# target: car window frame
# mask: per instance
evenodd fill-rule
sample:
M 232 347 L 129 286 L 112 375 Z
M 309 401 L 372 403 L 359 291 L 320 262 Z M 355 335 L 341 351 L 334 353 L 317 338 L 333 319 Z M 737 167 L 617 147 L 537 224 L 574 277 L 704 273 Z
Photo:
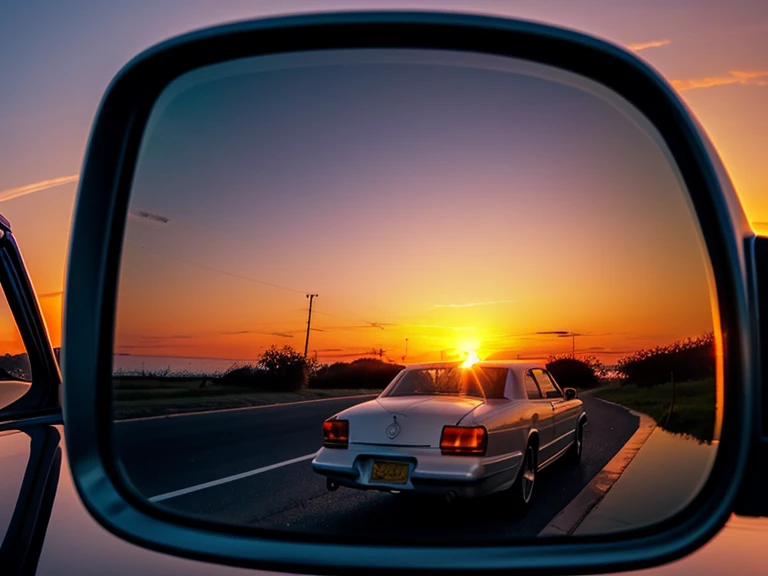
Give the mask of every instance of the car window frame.
M 0 408 L 0 431 L 13 428 L 18 420 L 33 418 L 40 423 L 55 424 L 63 422 L 60 395 L 62 379 L 58 358 L 53 349 L 37 296 L 17 242 L 11 230 L 11 223 L 0 214 L 0 284 L 28 357 L 30 372 L 29 388 L 23 395 L 8 405 Z
M 543 395 L 543 398 L 551 401 L 554 400 L 561 400 L 565 397 L 564 393 L 550 375 L 546 369 L 540 368 L 536 368 L 531 370 L 532 373 Z M 551 384 L 555 391 L 560 396 L 550 396 L 548 392 L 544 392 L 536 374 L 536 372 L 541 372 Z
M 535 401 L 546 400 L 546 398 L 543 394 L 541 388 L 533 374 L 533 369 L 528 369 L 524 372 L 523 381 L 523 387 L 525 391 L 528 400 Z M 531 398 L 528 393 L 528 389 L 526 385 L 525 381 L 527 377 L 530 377 L 539 393 L 539 398 Z

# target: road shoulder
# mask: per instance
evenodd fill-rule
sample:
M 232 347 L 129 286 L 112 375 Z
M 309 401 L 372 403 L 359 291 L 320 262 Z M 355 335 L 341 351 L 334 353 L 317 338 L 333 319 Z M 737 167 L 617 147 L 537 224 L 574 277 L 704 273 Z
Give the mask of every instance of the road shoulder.
M 573 534 L 587 516 L 607 494 L 644 445 L 657 425 L 653 418 L 641 413 L 629 410 L 630 414 L 638 417 L 640 421 L 638 428 L 633 435 L 622 448 L 573 500 L 540 532 L 538 536 L 560 536 Z M 611 404 L 610 402 L 596 398 L 598 400 Z

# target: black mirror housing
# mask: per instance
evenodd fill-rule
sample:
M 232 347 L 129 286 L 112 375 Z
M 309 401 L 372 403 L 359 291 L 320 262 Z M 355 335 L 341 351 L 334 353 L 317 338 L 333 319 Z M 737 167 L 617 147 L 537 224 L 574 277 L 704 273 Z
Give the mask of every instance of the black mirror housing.
M 576 398 L 577 396 L 577 390 L 574 388 L 565 388 L 564 391 L 565 399 L 568 400 L 572 400 Z
M 578 33 L 534 23 L 475 16 L 429 13 L 365 12 L 299 16 L 238 23 L 192 33 L 155 46 L 129 63 L 112 82 L 102 102 L 92 130 L 80 182 L 70 250 L 66 292 L 63 357 L 65 433 L 73 478 L 81 499 L 98 522 L 122 538 L 158 551 L 210 561 L 264 569 L 324 574 L 389 573 L 393 570 L 455 572 L 508 571 L 578 573 L 634 569 L 676 559 L 704 543 L 719 530 L 732 512 L 756 434 L 763 434 L 757 402 L 759 366 L 756 291 L 748 281 L 745 245 L 754 237 L 712 146 L 670 86 L 644 62 L 621 48 Z M 125 483 L 112 454 L 110 388 L 103 384 L 111 378 L 117 282 L 130 188 L 141 139 L 153 104 L 170 81 L 191 70 L 238 58 L 298 51 L 348 48 L 417 48 L 479 52 L 528 60 L 577 74 L 601 84 L 625 99 L 657 128 L 675 160 L 691 196 L 690 203 L 702 230 L 715 278 L 721 332 L 723 413 L 720 446 L 709 480 L 683 511 L 661 524 L 608 537 L 586 537 L 577 541 L 553 536 L 552 540 L 451 547 L 361 544 L 318 537 L 282 536 L 191 519 L 153 508 Z M 742 512 L 758 505 L 744 500 Z M 567 399 L 576 390 L 565 389 Z

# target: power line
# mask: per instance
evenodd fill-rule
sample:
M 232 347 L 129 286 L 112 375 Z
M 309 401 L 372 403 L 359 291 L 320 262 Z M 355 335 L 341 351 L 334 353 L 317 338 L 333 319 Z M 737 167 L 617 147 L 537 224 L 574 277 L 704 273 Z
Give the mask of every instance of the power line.
M 197 262 L 159 252 L 144 246 L 138 246 L 139 249 L 161 257 L 180 262 L 195 267 L 218 273 L 235 278 L 260 284 L 300 294 L 307 294 L 308 292 L 304 290 L 300 290 L 257 278 L 231 272 L 218 268 Z M 372 327 L 383 329 L 384 326 L 394 326 L 394 323 L 380 322 L 373 322 L 356 313 L 337 306 L 329 302 L 325 301 L 325 305 L 334 308 L 352 316 L 368 324 Z M 314 312 L 344 320 L 345 318 L 325 312 L 316 310 Z
M 140 249 L 161 257 L 167 258 L 173 260 L 192 266 L 198 267 L 232 277 L 265 285 L 299 294 L 305 294 L 307 291 L 298 290 L 271 282 L 252 277 L 231 272 L 203 264 L 190 261 L 179 257 L 173 256 L 155 251 L 144 246 L 139 246 Z

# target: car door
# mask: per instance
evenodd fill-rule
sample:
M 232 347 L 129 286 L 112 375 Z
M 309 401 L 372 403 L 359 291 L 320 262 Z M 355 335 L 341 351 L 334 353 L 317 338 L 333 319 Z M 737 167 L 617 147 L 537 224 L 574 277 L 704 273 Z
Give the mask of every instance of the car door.
M 538 460 L 540 464 L 549 460 L 555 453 L 555 412 L 551 401 L 546 398 L 534 377 L 531 370 L 527 370 L 524 375 L 524 383 L 529 402 L 533 405 L 533 417 L 536 421 L 535 426 L 539 435 L 539 449 Z
M 556 427 L 558 431 L 558 437 L 566 432 L 575 431 L 577 427 L 579 418 L 583 411 L 582 401 L 575 398 L 570 400 L 565 399 L 563 389 L 550 372 L 544 371 L 550 379 L 563 398 L 555 408 L 556 414 Z
M 575 426 L 569 425 L 569 412 L 571 407 L 571 403 L 565 400 L 563 392 L 555 383 L 546 370 L 540 369 L 533 369 L 533 374 L 544 398 L 550 403 L 553 411 L 553 420 L 552 447 L 550 457 L 556 455 L 570 445 L 574 438 L 574 434 Z

